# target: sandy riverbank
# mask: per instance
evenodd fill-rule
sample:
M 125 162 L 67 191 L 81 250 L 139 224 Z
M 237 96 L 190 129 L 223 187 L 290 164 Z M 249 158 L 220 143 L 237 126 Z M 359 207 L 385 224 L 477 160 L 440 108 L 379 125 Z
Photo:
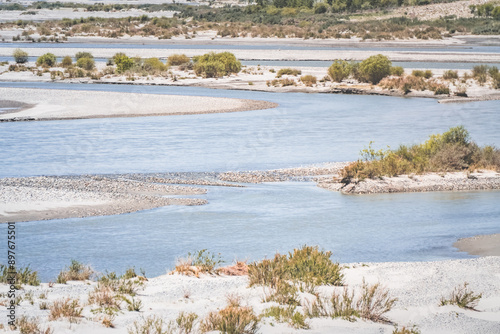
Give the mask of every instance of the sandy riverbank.
M 144 210 L 170 205 L 198 205 L 205 204 L 206 200 L 198 198 L 175 198 L 174 195 L 200 195 L 206 193 L 205 189 L 193 187 L 186 187 L 119 178 L 111 178 L 95 176 L 80 176 L 78 177 L 44 177 L 10 178 L 0 179 L 0 223 L 70 218 L 121 214 Z
M 33 105 L 32 107 L 9 113 L 0 114 L 0 120 L 44 120 L 120 117 L 179 115 L 214 113 L 231 112 L 272 108 L 278 105 L 272 102 L 238 99 L 191 96 L 142 94 L 142 88 L 138 87 L 134 93 L 101 92 L 89 91 L 54 90 L 13 88 L 0 88 L 0 95 L 3 100 L 15 101 Z
M 495 234 L 491 235 L 481 235 L 468 238 L 459 239 L 458 241 L 454 243 L 454 247 L 458 248 L 460 250 L 468 253 L 472 255 L 487 256 L 500 256 L 500 234 Z
M 366 334 L 392 333 L 395 323 L 399 328 L 416 326 L 422 334 L 441 333 L 500 334 L 500 280 L 500 257 L 486 257 L 474 259 L 426 262 L 346 264 L 343 271 L 347 288 L 358 292 L 364 279 L 368 284 L 380 283 L 388 289 L 390 297 L 399 299 L 386 315 L 391 324 L 360 320 L 353 322 L 341 319 L 321 318 L 306 319 L 311 328 L 307 330 L 298 330 L 270 318 L 262 318 L 258 333 L 268 334 L 289 333 L 329 333 L 333 332 Z M 165 324 L 176 319 L 180 312 L 192 312 L 198 315 L 193 332 L 198 333 L 199 322 L 211 311 L 220 310 L 226 306 L 228 296 L 239 296 L 241 304 L 252 308 L 256 314 L 260 314 L 268 307 L 278 305 L 274 302 L 262 302 L 266 292 L 262 287 L 248 288 L 248 276 L 203 276 L 199 278 L 174 275 L 165 275 L 147 280 L 134 298 L 142 302 L 141 312 L 129 312 L 123 302 L 122 309 L 111 321 L 116 328 L 104 328 L 98 315 L 90 311 L 98 306 L 88 304 L 88 296 L 96 286 L 96 282 L 70 282 L 66 285 L 56 284 L 51 287 L 45 282 L 39 287 L 27 286 L 17 294 L 24 295 L 32 293 L 33 302 L 24 299 L 17 309 L 17 316 L 26 315 L 37 317 L 41 327 L 50 326 L 56 333 L 126 333 L 133 323 L 154 315 L 164 320 Z M 67 298 L 77 299 L 83 307 L 82 317 L 72 324 L 65 318 L 48 322 L 49 311 L 40 309 L 39 305 L 45 302 L 50 306 L 54 301 Z M 454 288 L 464 284 L 468 281 L 470 290 L 482 296 L 476 308 L 479 312 L 460 308 L 453 305 L 439 306 L 441 297 L 448 298 Z M 296 310 L 302 313 L 307 301 L 315 297 L 307 293 L 299 293 L 301 304 Z M 328 296 L 334 291 L 343 291 L 341 287 L 325 287 L 317 289 L 322 296 Z M 1 323 L 6 323 L 6 308 L 0 308 Z M 6 293 L 8 288 L 7 284 L 0 284 L 0 293 Z M 39 297 L 43 291 L 46 295 L 46 300 Z

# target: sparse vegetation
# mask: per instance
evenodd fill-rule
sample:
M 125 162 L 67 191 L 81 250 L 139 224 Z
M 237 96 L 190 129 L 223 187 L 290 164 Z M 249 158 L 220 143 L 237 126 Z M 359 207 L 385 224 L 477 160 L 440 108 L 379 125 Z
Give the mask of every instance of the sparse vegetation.
M 317 80 L 317 79 L 315 76 L 311 75 L 303 75 L 305 76 L 301 76 L 300 79 L 305 86 L 310 87 L 311 87 L 316 84 Z
M 53 330 L 49 327 L 45 328 L 41 328 L 39 319 L 34 317 L 30 317 L 23 315 L 16 319 L 15 328 L 16 326 L 19 330 L 20 334 L 52 334 Z
M 465 309 L 476 310 L 475 308 L 482 297 L 482 294 L 476 294 L 468 288 L 468 283 L 466 282 L 461 286 L 457 286 L 448 298 L 442 297 L 440 303 L 441 306 L 448 305 L 456 305 L 460 307 Z
M 306 317 L 300 312 L 296 311 L 296 307 L 292 305 L 286 306 L 273 306 L 265 310 L 262 315 L 264 317 L 270 317 L 274 318 L 278 322 L 286 322 L 292 327 L 296 329 L 309 329 L 310 327 L 306 320 Z
M 217 272 L 216 268 L 220 265 L 223 261 L 220 254 L 213 254 L 205 249 L 191 253 L 189 252 L 186 259 L 179 259 L 175 268 L 174 271 L 175 272 L 186 275 L 193 275 L 197 276 L 201 273 L 210 274 L 216 274 Z
M 83 309 L 80 305 L 79 301 L 75 299 L 66 298 L 66 299 L 54 301 L 50 308 L 49 319 L 50 321 L 59 319 L 60 318 L 67 318 L 72 323 L 78 322 L 82 315 L 81 316 Z
M 230 305 L 219 311 L 210 312 L 202 321 L 200 325 L 201 332 L 219 331 L 224 334 L 253 334 L 257 332 L 259 319 L 254 313 L 251 307 L 245 307 L 238 305 Z
M 65 284 L 71 280 L 88 280 L 94 273 L 90 266 L 85 265 L 75 260 L 71 260 L 71 265 L 60 272 L 57 278 L 56 282 L 61 284 Z
M 302 74 L 301 70 L 289 68 L 283 68 L 278 71 L 276 76 L 277 78 L 281 78 L 284 74 L 285 75 L 297 76 Z
M 20 289 L 22 284 L 30 285 L 35 286 L 40 286 L 40 280 L 37 271 L 34 271 L 28 266 L 24 268 L 16 268 L 14 278 L 15 276 L 16 288 Z M 12 274 L 9 275 L 9 266 L 4 265 L 0 263 L 0 283 L 9 283 L 7 278 L 12 278 Z
M 490 146 L 479 147 L 476 143 L 471 141 L 468 131 L 462 126 L 457 126 L 442 134 L 433 135 L 424 143 L 411 146 L 402 145 L 396 150 L 375 150 L 370 146 L 361 152 L 362 159 L 347 166 L 341 172 L 343 183 L 349 183 L 357 180 L 385 176 L 392 176 L 404 174 L 430 172 L 442 172 L 484 169 L 500 170 L 500 150 Z
M 447 80 L 451 80 L 458 79 L 458 71 L 450 70 L 448 70 L 443 73 L 443 79 Z
M 163 319 L 157 316 L 150 316 L 140 321 L 135 321 L 128 329 L 128 334 L 167 334 L 170 332 L 168 326 Z
M 421 333 L 417 326 L 412 326 L 410 329 L 404 326 L 400 329 L 397 327 L 396 326 L 392 333 L 393 334 L 421 334 Z

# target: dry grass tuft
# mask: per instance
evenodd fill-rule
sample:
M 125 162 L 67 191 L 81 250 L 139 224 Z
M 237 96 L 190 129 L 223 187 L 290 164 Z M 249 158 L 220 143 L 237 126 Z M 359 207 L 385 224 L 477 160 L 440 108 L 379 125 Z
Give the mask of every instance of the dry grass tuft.
M 39 319 L 34 317 L 31 318 L 23 315 L 16 319 L 16 328 L 19 329 L 20 334 L 52 334 L 53 330 L 49 327 L 45 329 L 40 328 Z
M 227 307 L 217 312 L 212 312 L 200 323 L 200 328 L 201 332 L 218 331 L 229 334 L 253 334 L 257 332 L 259 320 L 250 307 L 241 307 L 227 306 Z
M 245 262 L 241 261 L 237 261 L 235 265 L 223 267 L 218 269 L 218 273 L 221 274 L 231 276 L 241 276 L 248 275 L 248 266 Z
M 76 260 L 72 260 L 70 266 L 61 271 L 57 278 L 57 283 L 65 284 L 69 281 L 81 281 L 88 280 L 94 273 L 93 269 L 89 265 L 84 265 Z
M 476 294 L 468 288 L 468 283 L 466 282 L 461 286 L 457 286 L 454 290 L 448 298 L 448 299 L 442 297 L 440 302 L 441 306 L 448 305 L 456 305 L 462 308 L 477 311 L 475 308 L 482 297 L 482 294 Z
M 66 299 L 54 301 L 50 308 L 49 321 L 56 320 L 60 318 L 68 318 L 70 323 L 74 323 L 78 321 L 82 316 L 81 314 L 83 310 L 80 306 L 79 301 L 75 299 L 75 300 L 69 299 L 71 298 L 66 298 Z

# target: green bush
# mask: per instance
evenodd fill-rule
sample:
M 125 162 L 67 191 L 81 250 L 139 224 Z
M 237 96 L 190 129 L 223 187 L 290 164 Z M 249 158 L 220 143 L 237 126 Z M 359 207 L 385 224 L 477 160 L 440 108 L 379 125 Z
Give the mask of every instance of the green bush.
M 184 54 L 176 54 L 172 55 L 167 58 L 167 62 L 168 66 L 178 66 L 184 64 L 186 64 L 190 62 L 190 58 L 188 57 Z
M 25 284 L 35 286 L 40 286 L 40 281 L 37 271 L 32 271 L 28 266 L 24 268 L 17 268 L 13 271 L 9 270 L 9 266 L 0 264 L 0 283 L 6 284 L 9 283 L 9 278 L 12 278 L 12 272 L 15 272 L 14 276 L 16 284 L 16 289 L 20 289 L 20 284 Z
M 54 54 L 50 53 L 47 53 L 37 58 L 36 65 L 41 66 L 53 67 L 56 63 L 56 58 Z
M 349 183 L 355 180 L 385 176 L 393 176 L 414 173 L 461 171 L 467 169 L 487 169 L 500 170 L 500 150 L 490 146 L 480 147 L 470 140 L 469 132 L 462 126 L 457 126 L 442 134 L 431 136 L 425 143 L 409 146 L 402 145 L 396 150 L 375 150 L 370 146 L 361 152 L 362 159 L 355 162 L 344 168 L 341 173 L 343 183 Z
M 95 68 L 95 62 L 93 58 L 90 58 L 85 57 L 81 58 L 78 58 L 76 65 L 81 68 L 87 70 L 91 70 Z
M 216 53 L 212 52 L 201 56 L 193 57 L 193 61 L 195 62 L 194 69 L 196 75 L 206 77 L 222 77 L 222 76 L 240 72 L 241 68 L 241 64 L 232 53 L 228 52 Z
M 314 13 L 317 14 L 322 14 L 327 12 L 328 8 L 328 6 L 323 2 L 319 2 L 314 5 Z
M 344 60 L 336 59 L 333 63 L 329 68 L 328 70 L 328 74 L 332 80 L 332 81 L 336 82 L 340 82 L 345 79 L 348 78 L 351 72 L 351 68 L 350 64 L 346 61 Z
M 134 62 L 133 59 L 127 56 L 123 53 L 117 53 L 112 57 L 113 61 L 117 68 L 117 72 L 120 74 L 130 69 L 134 66 Z
M 431 70 L 424 70 L 426 71 L 420 70 L 413 70 L 412 73 L 413 76 L 418 77 L 422 77 L 426 79 L 432 78 L 433 74 Z
M 402 76 L 404 74 L 404 70 L 403 67 L 399 66 L 392 66 L 390 70 L 390 75 L 395 76 Z
M 72 58 L 69 56 L 65 56 L 62 61 L 61 64 L 62 67 L 68 67 L 72 65 Z
M 485 83 L 487 80 L 489 66 L 485 65 L 477 65 L 473 67 L 472 74 L 474 78 L 475 79 L 481 84 Z
M 82 52 L 84 51 L 76 53 L 75 58 L 77 60 L 81 59 L 82 58 L 89 58 L 93 59 L 95 57 L 89 52 Z
M 362 78 L 366 81 L 371 83 L 376 84 L 386 76 L 390 75 L 391 67 L 392 63 L 387 57 L 380 54 L 369 57 L 360 63 L 359 67 L 359 71 Z
M 16 49 L 13 53 L 13 56 L 16 62 L 16 63 L 20 64 L 25 63 L 28 61 L 28 53 L 20 49 Z

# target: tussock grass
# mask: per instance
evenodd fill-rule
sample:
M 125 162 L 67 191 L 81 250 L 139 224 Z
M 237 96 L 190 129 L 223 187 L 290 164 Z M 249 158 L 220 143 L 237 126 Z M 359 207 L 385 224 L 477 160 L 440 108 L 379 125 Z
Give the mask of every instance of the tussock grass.
M 277 322 L 288 323 L 292 327 L 296 329 L 309 329 L 310 327 L 306 320 L 306 317 L 301 313 L 297 311 L 295 306 L 273 306 L 263 311 L 262 316 L 265 317 L 270 317 L 274 318 Z
M 310 87 L 311 87 L 316 84 L 317 80 L 317 79 L 315 76 L 311 75 L 303 75 L 305 76 L 301 76 L 300 79 L 305 86 Z
M 21 285 L 23 284 L 35 286 L 40 286 L 40 280 L 38 276 L 38 272 L 32 270 L 29 266 L 22 268 L 16 268 L 15 272 L 16 272 L 15 276 L 16 286 L 15 284 L 16 289 L 20 289 Z M 0 283 L 5 283 L 3 284 L 9 283 L 7 279 L 12 277 L 11 273 L 9 276 L 9 266 L 4 265 L 0 263 Z
M 324 298 L 318 295 L 316 299 L 306 307 L 306 315 L 311 318 L 322 317 L 341 318 L 350 321 L 354 321 L 358 318 L 379 322 L 388 323 L 389 321 L 383 315 L 390 311 L 397 299 L 391 298 L 387 289 L 383 287 L 378 283 L 373 285 L 368 285 L 363 281 L 362 287 L 357 294 L 353 291 L 349 292 L 345 287 L 342 294 L 334 291 L 330 298 Z
M 461 286 L 455 288 L 448 298 L 442 297 L 440 303 L 441 306 L 448 305 L 456 305 L 462 308 L 477 311 L 475 308 L 482 297 L 482 294 L 476 294 L 468 288 L 468 283 L 466 282 Z
M 437 95 L 444 94 L 449 94 L 449 87 L 435 79 L 432 78 L 432 72 L 430 72 L 430 76 L 428 78 L 424 71 L 412 71 L 417 72 L 418 75 L 414 75 L 395 77 L 391 77 L 385 78 L 380 81 L 379 86 L 386 89 L 398 89 L 407 94 L 413 90 L 419 91 L 423 91 L 427 90 L 432 91 Z M 418 73 L 422 72 L 422 74 L 418 74 Z
M 257 333 L 259 320 L 250 307 L 234 306 L 231 305 L 217 312 L 210 312 L 203 320 L 200 325 L 201 332 L 218 331 L 224 334 L 252 334 Z
M 257 285 L 264 285 L 276 288 L 281 282 L 289 280 L 297 282 L 302 282 L 311 285 L 343 285 L 343 277 L 339 264 L 332 262 L 330 258 L 332 254 L 328 251 L 320 251 L 317 246 L 304 246 L 295 250 L 287 255 L 276 254 L 273 259 L 266 259 L 249 265 L 249 278 L 250 286 Z
M 168 66 L 177 66 L 189 63 L 191 59 L 184 54 L 175 54 L 173 55 L 172 55 L 167 58 L 167 62 Z
M 45 328 L 41 328 L 39 319 L 34 317 L 30 317 L 23 315 L 16 319 L 15 326 L 18 330 L 19 330 L 20 334 L 52 334 L 53 330 L 49 327 Z
M 128 329 L 128 334 L 166 334 L 170 332 L 170 327 L 165 323 L 163 319 L 157 316 L 150 316 L 140 321 L 135 321 Z
M 71 260 L 71 265 L 60 272 L 57 278 L 57 283 L 65 284 L 69 281 L 73 280 L 78 281 L 89 280 L 94 273 L 93 269 L 89 266 L 81 263 L 75 260 Z
M 198 315 L 194 313 L 189 313 L 181 312 L 176 319 L 176 324 L 180 331 L 178 332 L 181 334 L 188 334 L 192 333 L 194 329 L 196 324 L 196 320 L 198 319 Z
M 199 274 L 217 274 L 218 270 L 217 268 L 223 261 L 220 254 L 214 254 L 210 252 L 205 249 L 188 254 L 187 258 L 178 260 L 173 272 L 189 276 L 194 276 L 199 277 Z
M 49 321 L 56 320 L 60 318 L 68 318 L 71 324 L 77 322 L 82 317 L 82 313 L 83 309 L 80 305 L 79 301 L 75 299 L 65 298 L 67 299 L 58 300 L 54 301 L 52 305 L 50 306 Z
M 396 327 L 393 331 L 392 334 L 419 334 L 421 333 L 419 329 L 415 326 L 412 326 L 410 329 L 404 326 L 400 329 Z
M 342 183 L 356 182 L 364 179 L 385 176 L 394 176 L 404 174 L 431 172 L 447 172 L 482 169 L 500 170 L 500 150 L 490 146 L 480 147 L 470 139 L 468 131 L 462 126 L 457 126 L 441 134 L 433 135 L 424 143 L 410 146 L 402 145 L 396 150 L 374 150 L 370 144 L 368 148 L 361 151 L 361 159 L 347 166 L 341 171 Z
M 288 68 L 284 68 L 279 70 L 276 76 L 277 78 L 281 78 L 284 75 L 288 75 L 297 76 L 302 74 L 302 71 L 297 69 Z

